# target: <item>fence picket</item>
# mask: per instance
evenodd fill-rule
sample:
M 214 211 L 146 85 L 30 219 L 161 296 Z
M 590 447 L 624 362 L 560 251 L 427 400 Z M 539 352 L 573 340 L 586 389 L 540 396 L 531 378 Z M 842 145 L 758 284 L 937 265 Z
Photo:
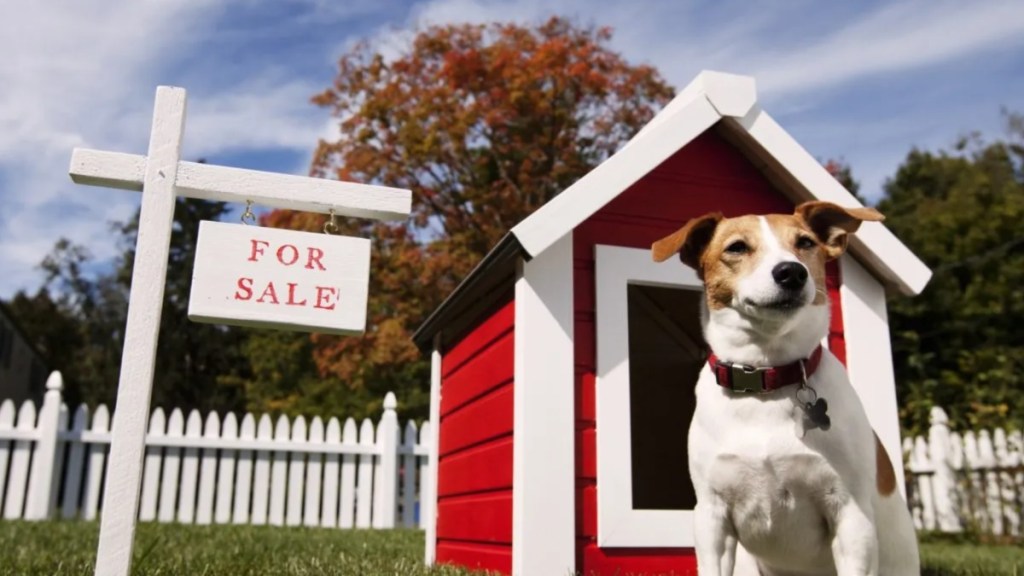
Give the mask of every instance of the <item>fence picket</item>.
M 4 501 L 7 474 L 11 448 L 12 443 L 8 440 L 0 438 L 0 506 Z M 0 403 L 0 432 L 13 429 L 15 421 L 15 405 L 11 400 L 7 399 Z
M 419 459 L 419 488 L 418 492 L 419 512 L 419 528 L 426 530 L 428 524 L 433 518 L 433 502 L 428 501 L 423 498 L 425 485 L 429 480 L 431 472 L 429 458 L 423 457 Z M 431 436 L 431 422 L 425 421 L 419 431 L 418 446 L 429 449 Z
M 57 511 L 60 505 L 61 487 L 60 480 L 65 477 L 65 457 L 68 450 L 67 442 L 62 439 L 61 435 L 65 434 L 68 429 L 69 413 L 67 405 L 62 402 L 60 405 L 60 411 L 58 423 L 58 442 L 56 450 L 56 459 L 54 465 L 52 483 L 50 493 L 50 501 L 48 507 L 48 516 L 53 516 L 55 519 Z
M 987 518 L 990 531 L 994 534 L 1003 535 L 1003 522 L 1000 498 L 1001 498 L 998 476 L 996 472 L 996 462 L 991 435 L 988 430 L 980 430 L 978 440 L 979 458 L 985 501 L 984 505 L 987 509 Z
M 409 528 L 414 526 L 415 489 L 417 482 L 417 469 L 415 451 L 418 436 L 415 421 L 408 421 L 406 425 L 401 446 L 404 453 L 402 457 L 401 519 L 401 526 Z
M 230 522 L 231 518 L 232 494 L 235 483 L 240 483 L 241 479 L 235 480 L 236 457 L 237 451 L 233 449 L 221 449 L 217 478 L 216 503 L 214 521 L 219 524 L 224 524 Z M 236 440 L 238 436 L 238 429 L 237 420 L 234 414 L 230 412 L 225 416 L 221 437 L 226 441 Z
M 308 456 L 305 490 L 305 502 L 303 518 L 304 525 L 314 527 L 319 525 L 322 465 L 323 459 L 321 453 L 311 452 Z M 322 419 L 317 415 L 312 421 L 309 430 L 308 446 L 316 447 L 323 444 L 324 430 Z
M 279 526 L 284 524 L 284 519 L 286 500 L 288 452 L 283 450 L 274 450 L 271 474 L 269 524 Z M 278 418 L 275 428 L 274 438 L 275 442 L 288 442 L 290 438 L 290 427 L 288 419 L 284 414 Z
M 198 525 L 206 525 L 212 523 L 215 491 L 215 484 L 217 472 L 217 449 L 213 447 L 203 448 L 200 463 L 200 476 L 196 515 L 195 520 Z M 220 439 L 220 422 L 219 415 L 215 412 L 211 411 L 208 415 L 205 423 L 203 437 L 213 441 Z
M 997 486 L 996 492 L 999 506 L 999 515 L 1004 524 L 1002 533 L 1017 536 L 1017 523 L 1015 517 L 1017 513 L 1014 507 L 1015 486 L 1013 484 L 1013 475 L 1009 470 L 1015 466 L 1006 433 L 1003 429 L 996 429 L 993 433 L 993 442 L 995 453 L 995 471 Z
M 71 519 L 77 516 L 80 508 L 82 479 L 84 475 L 85 442 L 75 441 L 70 444 L 66 469 L 67 473 L 62 498 L 62 518 Z M 88 425 L 89 411 L 85 404 L 81 404 L 77 408 L 73 417 L 70 431 L 73 438 L 81 438 L 82 433 L 86 431 Z M 4 467 L 0 464 L 0 495 L 3 495 L 3 483 Z M 2 428 L 3 417 L 0 415 L 0 428 Z M 2 447 L 0 447 L 0 458 L 2 458 Z
M 266 450 L 258 450 L 255 454 L 255 466 L 253 484 L 252 524 L 262 525 L 267 524 L 268 512 L 270 477 L 270 452 Z M 257 439 L 264 442 L 271 442 L 274 436 L 272 423 L 269 415 L 263 413 L 258 424 Z
M 104 476 L 107 451 L 107 445 L 98 443 L 92 443 L 89 448 L 85 493 L 85 506 L 82 514 L 83 520 L 96 520 L 100 500 L 102 481 Z M 100 404 L 94 412 L 91 432 L 98 434 L 105 434 L 109 432 L 110 414 L 105 404 Z
M 323 471 L 322 508 L 319 526 L 326 527 L 337 527 L 337 521 L 339 478 L 339 455 L 335 453 L 325 454 Z M 328 422 L 326 429 L 326 437 L 325 444 L 333 446 L 341 443 L 341 430 L 337 418 L 331 417 Z
M 964 451 L 964 463 L 969 471 L 967 475 L 969 485 L 967 499 L 971 517 L 975 525 L 982 531 L 987 531 L 989 527 L 984 509 L 985 501 L 983 477 L 980 471 L 981 462 L 977 436 L 973 431 L 968 431 L 963 435 Z
M 39 409 L 37 421 L 32 423 L 35 439 L 31 448 L 32 456 L 23 518 L 29 520 L 42 520 L 50 518 L 52 511 L 51 504 L 54 500 L 54 493 L 57 488 L 54 481 L 58 476 L 61 425 L 61 391 L 63 387 L 63 379 L 60 372 L 54 371 L 49 376 L 46 382 L 46 390 L 42 404 Z
M 348 453 L 342 455 L 341 474 L 339 528 L 354 528 L 355 506 L 356 497 L 355 488 L 356 462 L 355 455 Z M 356 445 L 359 441 L 357 429 L 354 419 L 350 417 L 346 420 L 343 430 L 342 443 L 346 445 Z
M 923 508 L 922 513 L 921 520 L 923 527 L 927 530 L 934 530 L 936 525 L 934 500 L 934 496 L 930 479 L 922 476 L 918 480 L 918 489 Z M 923 437 L 917 437 L 914 444 L 914 451 L 915 459 L 919 466 L 923 466 L 929 461 L 928 452 L 928 446 Z
M 374 473 L 374 463 L 375 457 L 369 453 L 359 455 L 358 474 L 358 481 L 356 495 L 356 528 L 371 528 L 372 515 L 372 484 Z M 359 444 L 371 449 L 374 445 L 374 427 L 370 419 L 364 419 L 360 427 Z
M 239 450 L 234 490 L 233 511 L 231 521 L 235 524 L 246 524 L 249 520 L 250 506 L 252 499 L 253 461 L 254 454 L 253 450 Z M 256 433 L 255 418 L 248 412 L 243 418 L 240 427 L 239 438 L 243 441 L 250 441 L 255 439 Z
M 1024 504 L 1024 471 L 1022 467 L 1024 463 L 1024 438 L 1019 430 L 1015 430 L 1008 435 L 1007 441 L 1010 457 L 1006 465 L 1008 469 L 1009 482 L 1011 490 L 1008 496 L 1009 510 L 1008 520 L 1011 527 L 1011 535 L 1020 536 L 1024 531 L 1022 527 L 1021 509 Z
M 146 446 L 145 455 L 143 477 L 139 515 L 140 521 L 151 521 L 156 519 L 161 463 L 162 463 L 161 446 Z M 148 435 L 153 439 L 163 437 L 166 429 L 165 416 L 162 408 L 157 407 L 153 412 L 150 418 Z
M 195 518 L 197 477 L 199 464 L 199 449 L 188 445 L 183 452 L 181 470 L 180 488 L 178 506 L 178 521 L 187 524 L 193 523 Z M 198 410 L 193 409 L 187 419 L 185 429 L 185 437 L 189 439 L 199 439 L 202 435 L 202 420 Z
M 4 509 L 4 519 L 20 519 L 23 513 L 27 492 L 27 486 L 32 445 L 32 440 L 15 440 L 11 464 L 11 469 Z M 31 400 L 25 400 L 18 412 L 16 429 L 23 432 L 31 432 L 35 430 L 36 412 L 35 407 Z
M 158 521 L 165 523 L 174 521 L 177 499 L 181 448 L 174 446 L 170 446 L 166 448 L 161 479 L 160 500 L 158 514 Z M 168 422 L 166 435 L 169 439 L 182 438 L 184 431 L 184 419 L 182 411 L 176 408 L 172 411 Z
M 306 454 L 299 452 L 291 452 L 289 456 L 289 466 L 286 513 L 286 525 L 295 526 L 302 524 L 302 507 L 305 476 L 305 462 Z M 306 443 L 307 439 L 307 428 L 305 418 L 298 415 L 293 424 L 291 438 L 294 442 Z

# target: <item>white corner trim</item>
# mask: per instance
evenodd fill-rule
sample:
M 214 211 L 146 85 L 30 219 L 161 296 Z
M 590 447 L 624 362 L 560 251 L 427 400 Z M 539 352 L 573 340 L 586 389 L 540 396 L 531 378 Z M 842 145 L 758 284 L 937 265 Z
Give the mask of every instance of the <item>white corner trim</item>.
M 767 112 L 756 107 L 736 122 L 789 173 L 803 185 L 816 199 L 850 207 L 861 206 L 860 202 L 851 194 L 808 152 L 787 133 Z M 931 276 L 931 271 L 915 254 L 881 223 L 868 222 L 855 234 L 851 243 L 851 249 L 855 255 L 866 260 L 889 280 L 897 284 L 905 294 L 914 295 L 923 290 Z
M 721 117 L 706 97 L 699 97 L 683 105 L 662 120 L 651 121 L 649 130 L 640 138 L 636 138 L 511 230 L 529 255 L 536 257 L 658 165 L 717 122 Z
M 514 370 L 514 401 L 512 575 L 531 576 L 535 574 L 570 574 L 575 572 L 575 461 L 573 235 L 570 231 L 528 262 L 520 261 L 515 287 Z
M 429 443 L 428 460 L 428 471 L 422 491 L 421 513 L 426 518 L 424 563 L 428 566 L 433 565 L 436 560 L 436 542 L 439 451 L 440 409 L 442 370 L 442 355 L 440 350 L 441 334 L 437 333 L 435 337 L 431 357 L 431 372 L 430 395 L 429 422 L 431 426 Z
M 700 290 L 702 286 L 694 271 L 673 259 L 660 263 L 654 263 L 648 250 L 598 245 L 595 249 L 596 322 L 597 331 L 596 418 L 598 517 L 598 545 L 604 547 L 693 547 L 692 511 L 674 510 L 634 510 L 632 505 L 631 441 L 629 375 L 627 284 L 636 284 L 686 288 Z
M 901 494 L 905 492 L 902 450 L 889 329 L 884 286 L 851 256 L 845 254 L 840 260 L 842 282 L 840 295 L 843 318 L 848 372 L 852 385 L 860 398 L 872 427 L 885 447 L 892 462 Z
M 757 103 L 756 83 L 753 77 L 737 75 L 712 71 L 702 71 L 693 82 L 700 83 L 708 99 L 721 116 L 743 118 Z

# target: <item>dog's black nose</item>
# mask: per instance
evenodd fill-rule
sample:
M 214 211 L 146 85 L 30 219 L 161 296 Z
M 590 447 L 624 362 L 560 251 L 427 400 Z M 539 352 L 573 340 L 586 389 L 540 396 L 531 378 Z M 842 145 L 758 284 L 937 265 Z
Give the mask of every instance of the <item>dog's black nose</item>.
M 796 290 L 802 288 L 805 284 L 808 277 L 808 272 L 805 266 L 798 262 L 783 262 L 775 266 L 772 271 L 773 278 L 777 284 L 783 288 L 791 290 Z

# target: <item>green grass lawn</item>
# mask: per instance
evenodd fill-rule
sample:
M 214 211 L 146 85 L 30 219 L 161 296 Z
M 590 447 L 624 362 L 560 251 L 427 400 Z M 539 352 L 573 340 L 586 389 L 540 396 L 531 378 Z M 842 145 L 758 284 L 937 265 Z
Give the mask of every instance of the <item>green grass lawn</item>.
M 135 548 L 134 575 L 257 575 L 270 574 L 288 576 L 325 575 L 353 576 L 380 575 L 445 576 L 469 575 L 467 571 L 440 567 L 429 569 L 422 566 L 423 532 L 410 530 L 375 531 L 237 526 L 199 526 L 145 523 L 139 526 Z M 0 575 L 91 575 L 98 534 L 97 523 L 69 522 L 32 523 L 0 520 Z M 921 544 L 923 574 L 927 576 L 1024 576 L 1024 546 L 985 546 L 934 539 L 929 539 Z
M 133 566 L 133 575 L 276 575 L 301 576 L 312 575 L 353 576 L 382 575 L 446 576 L 465 575 L 471 572 L 449 568 L 426 569 L 423 565 L 423 532 L 411 530 L 372 531 L 242 526 L 202 526 L 144 523 L 137 530 Z M 92 575 L 98 535 L 98 524 L 79 522 L 47 522 L 39 523 L 0 521 L 0 575 Z

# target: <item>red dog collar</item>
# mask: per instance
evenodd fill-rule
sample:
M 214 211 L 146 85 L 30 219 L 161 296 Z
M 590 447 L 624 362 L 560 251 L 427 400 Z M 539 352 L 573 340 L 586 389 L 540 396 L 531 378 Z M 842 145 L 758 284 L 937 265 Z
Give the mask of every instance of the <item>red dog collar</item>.
M 720 360 L 713 354 L 709 354 L 708 361 L 719 385 L 734 392 L 749 393 L 764 393 L 776 390 L 788 385 L 801 383 L 806 375 L 808 379 L 816 370 L 820 362 L 822 354 L 822 348 L 819 344 L 806 360 L 799 360 L 783 366 L 763 368 L 731 363 Z

